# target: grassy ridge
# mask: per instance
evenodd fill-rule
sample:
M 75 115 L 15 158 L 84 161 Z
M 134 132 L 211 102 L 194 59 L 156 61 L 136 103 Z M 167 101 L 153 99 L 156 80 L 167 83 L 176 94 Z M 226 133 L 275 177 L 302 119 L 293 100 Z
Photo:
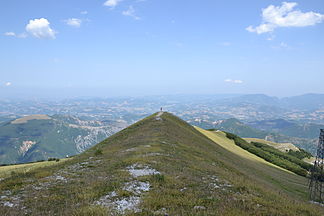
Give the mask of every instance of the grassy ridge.
M 155 115 L 149 117 L 116 134 L 80 155 L 57 165 L 45 168 L 40 168 L 19 176 L 13 176 L 0 182 L 0 192 L 9 191 L 17 197 L 26 209 L 22 211 L 19 207 L 8 208 L 0 205 L 0 211 L 7 215 L 24 215 L 24 211 L 28 210 L 29 215 L 113 215 L 117 213 L 112 209 L 93 204 L 114 191 L 117 199 L 123 200 L 136 195 L 126 190 L 124 186 L 131 181 L 141 181 L 150 183 L 150 190 L 141 196 L 140 212 L 125 212 L 125 215 L 165 215 L 165 211 L 169 215 L 305 215 L 321 215 L 323 208 L 307 203 L 307 179 L 262 162 L 243 157 L 226 149 L 182 120 L 168 113 L 164 113 L 160 120 L 156 120 Z M 126 168 L 135 164 L 142 164 L 160 172 L 160 175 L 152 175 L 133 177 L 128 173 Z M 225 142 L 233 142 L 224 136 Z M 59 177 L 67 181 L 55 180 Z

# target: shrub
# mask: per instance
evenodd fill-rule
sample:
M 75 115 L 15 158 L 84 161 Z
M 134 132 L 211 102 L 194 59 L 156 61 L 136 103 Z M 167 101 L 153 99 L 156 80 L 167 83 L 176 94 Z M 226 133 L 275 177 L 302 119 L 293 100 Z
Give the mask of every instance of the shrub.
M 102 149 L 96 149 L 94 153 L 95 156 L 98 156 L 103 154 L 103 153 Z
M 302 149 L 299 150 L 301 151 L 294 151 L 290 149 L 288 152 L 289 155 L 296 157 L 300 159 L 309 158 L 313 157 L 314 156 L 310 153 Z
M 165 180 L 165 176 L 160 174 L 154 174 L 153 176 L 152 174 L 152 179 L 157 182 L 164 182 Z
M 226 132 L 226 137 L 233 140 L 235 144 L 248 151 L 251 153 L 256 155 L 260 157 L 269 162 L 286 169 L 295 173 L 299 175 L 304 176 L 306 177 L 308 173 L 307 169 L 308 169 L 312 166 L 290 155 L 284 153 L 265 144 L 252 142 L 253 143 L 249 143 L 236 135 Z

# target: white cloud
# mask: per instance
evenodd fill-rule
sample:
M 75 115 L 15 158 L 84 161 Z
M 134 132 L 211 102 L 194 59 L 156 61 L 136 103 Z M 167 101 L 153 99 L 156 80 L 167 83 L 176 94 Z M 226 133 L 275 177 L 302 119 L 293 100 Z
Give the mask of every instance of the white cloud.
M 5 85 L 6 86 L 8 87 L 12 85 L 12 83 L 10 82 L 6 82 Z
M 12 32 L 5 32 L 4 34 L 5 36 L 9 36 L 16 37 L 16 33 Z
M 17 34 L 14 32 L 5 32 L 4 35 L 6 36 L 13 37 L 22 38 L 26 38 L 27 36 L 27 34 L 25 33 Z
M 82 22 L 82 20 L 80 19 L 74 18 L 70 18 L 66 20 L 63 21 L 67 24 L 67 25 L 78 28 L 81 26 Z
M 107 0 L 104 4 L 104 6 L 107 6 L 113 8 L 117 6 L 122 0 Z
M 262 10 L 262 24 L 255 27 L 249 26 L 245 29 L 250 32 L 255 32 L 259 34 L 270 32 L 273 32 L 276 28 L 283 27 L 299 27 L 312 26 L 322 22 L 324 19 L 324 14 L 317 13 L 313 12 L 306 12 L 304 13 L 299 10 L 293 10 L 298 4 L 295 2 L 283 2 L 281 6 L 270 5 L 266 8 Z
M 231 79 L 227 79 L 225 80 L 224 81 L 224 82 L 237 84 L 241 84 L 244 82 L 241 80 L 235 80 Z
M 37 19 L 31 20 L 30 19 L 29 24 L 26 25 L 26 31 L 36 38 L 44 38 L 55 39 L 55 36 L 56 32 L 52 29 L 50 28 L 50 24 L 48 20 L 44 18 L 39 18 L 41 19 Z
M 89 14 L 88 13 L 88 11 L 81 11 L 80 14 L 85 15 Z
M 134 6 L 129 6 L 129 8 L 125 11 L 124 11 L 121 13 L 125 16 L 129 16 L 137 20 L 138 20 L 141 18 L 137 16 L 136 17 L 135 10 L 133 7 Z

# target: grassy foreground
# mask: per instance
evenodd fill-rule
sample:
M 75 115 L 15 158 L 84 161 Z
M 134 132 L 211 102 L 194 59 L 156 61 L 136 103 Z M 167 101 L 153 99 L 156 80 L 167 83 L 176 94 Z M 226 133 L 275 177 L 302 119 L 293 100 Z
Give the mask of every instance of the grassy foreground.
M 143 215 L 271 215 L 323 215 L 323 208 L 309 203 L 307 199 L 307 179 L 278 168 L 259 159 L 249 158 L 225 148 L 223 142 L 230 142 L 224 138 L 214 141 L 182 120 L 168 113 L 155 114 L 131 126 L 116 134 L 80 155 L 69 160 L 52 166 L 34 169 L 29 172 L 15 175 L 0 181 L 0 212 L 4 215 Z

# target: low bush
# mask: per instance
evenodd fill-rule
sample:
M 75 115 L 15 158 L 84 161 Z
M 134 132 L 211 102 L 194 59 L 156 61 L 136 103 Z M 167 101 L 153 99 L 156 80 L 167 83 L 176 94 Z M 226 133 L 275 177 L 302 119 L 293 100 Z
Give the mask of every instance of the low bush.
M 275 149 L 277 152 L 271 150 L 271 152 L 267 147 L 267 151 L 260 147 L 266 144 L 262 144 L 258 143 L 257 144 L 249 143 L 243 139 L 233 134 L 226 132 L 226 137 L 233 140 L 235 144 L 248 151 L 253 154 L 257 155 L 265 160 L 278 166 L 293 172 L 299 175 L 307 177 L 308 172 L 306 168 L 302 167 L 300 161 L 297 162 L 298 159 L 294 160 L 292 159 L 294 162 L 291 161 L 279 153 L 278 154 L 279 151 Z M 305 161 L 303 165 L 304 166 L 306 167 L 305 163 Z M 281 153 L 284 154 L 286 153 Z
M 95 156 L 99 156 L 103 154 L 103 153 L 102 149 L 96 149 L 94 153 Z
M 287 154 L 291 155 L 292 156 L 296 157 L 300 159 L 309 158 L 313 157 L 314 156 L 310 153 L 302 149 L 299 150 L 301 151 L 297 151 L 289 150 Z

